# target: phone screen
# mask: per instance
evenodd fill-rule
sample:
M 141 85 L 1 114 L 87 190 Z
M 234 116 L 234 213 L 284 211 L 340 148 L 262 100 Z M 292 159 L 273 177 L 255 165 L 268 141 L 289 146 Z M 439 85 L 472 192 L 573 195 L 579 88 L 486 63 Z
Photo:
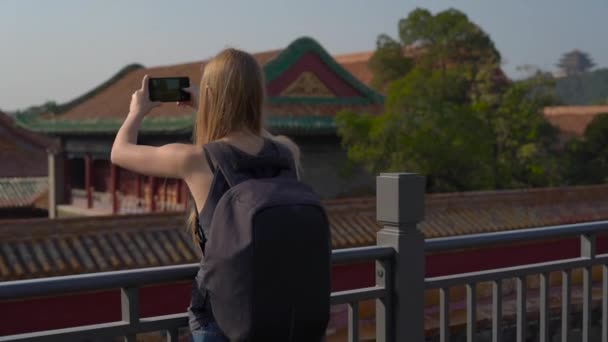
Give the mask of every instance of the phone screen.
M 149 78 L 149 96 L 151 101 L 169 102 L 184 101 L 190 101 L 190 94 L 182 89 L 190 86 L 189 77 L 169 77 L 167 78 Z

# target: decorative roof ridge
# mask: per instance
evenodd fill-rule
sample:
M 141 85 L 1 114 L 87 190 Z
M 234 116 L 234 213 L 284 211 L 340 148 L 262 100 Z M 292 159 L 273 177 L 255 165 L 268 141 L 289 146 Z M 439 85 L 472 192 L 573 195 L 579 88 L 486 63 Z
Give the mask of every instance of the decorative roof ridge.
M 379 93 L 367 86 L 356 78 L 341 65 L 315 40 L 310 37 L 304 36 L 292 42 L 273 59 L 264 65 L 264 71 L 267 82 L 271 82 L 284 72 L 303 55 L 308 52 L 313 52 L 317 53 L 323 62 L 333 71 L 346 82 L 363 94 L 369 99 L 371 103 L 384 103 L 384 97 Z

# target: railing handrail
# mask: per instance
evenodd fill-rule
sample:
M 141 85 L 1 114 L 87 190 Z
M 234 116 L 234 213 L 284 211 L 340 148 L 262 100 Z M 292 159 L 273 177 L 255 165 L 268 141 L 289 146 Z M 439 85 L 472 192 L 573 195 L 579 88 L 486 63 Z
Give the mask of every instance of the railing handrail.
M 0 282 L 0 300 L 15 299 L 34 296 L 63 294 L 73 292 L 82 292 L 136 286 L 143 283 L 155 284 L 193 279 L 199 267 L 198 263 L 187 264 L 114 271 L 21 280 L 4 282 Z M 593 234 L 608 230 L 608 220 L 582 223 L 531 228 L 509 231 L 474 234 L 425 240 L 425 251 L 430 252 L 476 247 L 532 240 L 544 240 L 553 238 Z M 363 247 L 339 249 L 332 251 L 332 263 L 336 264 L 388 258 L 392 257 L 395 252 L 392 247 L 384 246 L 369 246 Z
M 497 232 L 473 234 L 459 236 L 425 239 L 425 251 L 429 252 L 444 251 L 466 248 L 477 247 L 488 247 L 492 245 L 535 240 L 546 240 L 554 238 L 573 237 L 577 237 L 581 235 L 595 234 L 608 230 L 608 221 L 599 221 L 560 225 L 538 227 Z
M 37 296 L 42 296 L 101 290 L 116 289 L 124 287 L 138 287 L 136 286 L 191 280 L 195 277 L 199 267 L 198 263 L 144 268 L 83 274 L 0 282 L 0 300 L 15 299 Z M 393 247 L 377 246 L 362 247 L 332 250 L 332 263 L 335 264 L 376 260 L 390 258 L 394 253 Z

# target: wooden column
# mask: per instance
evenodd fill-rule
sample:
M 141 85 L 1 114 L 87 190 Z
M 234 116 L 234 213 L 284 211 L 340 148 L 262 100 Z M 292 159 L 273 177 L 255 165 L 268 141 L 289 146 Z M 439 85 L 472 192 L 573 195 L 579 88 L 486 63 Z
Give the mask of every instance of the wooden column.
M 112 213 L 114 214 L 118 214 L 119 208 L 118 197 L 117 195 L 118 191 L 118 187 L 119 169 L 115 164 L 111 163 L 110 186 L 111 197 L 112 203 Z
M 176 187 L 176 199 L 177 203 L 182 204 L 182 201 L 184 181 L 180 179 L 181 180 L 178 180 Z
M 163 184 L 163 211 L 167 211 L 167 206 L 168 196 L 167 191 L 168 193 L 168 181 L 166 178 Z
M 64 156 L 64 165 L 63 169 L 64 173 L 64 195 L 63 199 L 65 204 L 66 203 L 68 204 L 72 203 L 72 186 L 71 181 L 72 183 L 71 174 L 72 170 L 71 169 L 72 164 L 72 160 L 70 159 L 66 156 Z
M 92 167 L 92 159 L 90 155 L 88 154 L 87 153 L 84 157 L 85 167 L 85 187 L 87 202 L 87 208 L 93 208 L 92 177 L 93 170 Z
M 156 212 L 157 208 L 156 197 L 156 177 L 152 176 L 150 176 L 149 179 L 150 186 L 151 202 L 151 212 Z
M 138 202 L 138 208 L 143 196 L 142 191 L 142 184 L 143 180 L 142 175 L 138 174 L 137 175 L 136 190 L 136 194 Z

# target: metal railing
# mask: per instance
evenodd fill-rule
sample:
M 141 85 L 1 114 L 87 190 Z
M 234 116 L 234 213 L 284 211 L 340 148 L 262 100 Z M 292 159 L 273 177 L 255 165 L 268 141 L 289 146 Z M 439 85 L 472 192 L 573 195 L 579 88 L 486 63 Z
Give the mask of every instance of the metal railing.
M 468 273 L 426 278 L 425 283 L 426 289 L 440 289 L 440 341 L 445 342 L 450 340 L 450 288 L 461 285 L 466 285 L 466 333 L 468 341 L 475 341 L 477 331 L 476 306 L 476 285 L 483 282 L 492 282 L 492 342 L 503 341 L 501 326 L 503 322 L 502 311 L 502 283 L 504 279 L 516 278 L 516 341 L 521 342 L 526 341 L 528 328 L 526 321 L 527 313 L 527 277 L 536 275 L 540 277 L 539 296 L 539 342 L 551 341 L 549 326 L 550 313 L 549 300 L 550 275 L 554 272 L 560 272 L 562 279 L 561 333 L 563 342 L 567 342 L 571 328 L 570 323 L 572 287 L 571 274 L 573 269 L 583 269 L 582 300 L 582 341 L 590 341 L 592 305 L 592 266 L 602 265 L 603 276 L 601 304 L 602 312 L 601 328 L 602 332 L 602 341 L 608 341 L 608 254 L 596 254 L 596 238 L 599 232 L 608 232 L 608 221 L 595 222 L 547 227 L 488 234 L 483 234 L 426 240 L 426 251 L 443 251 L 482 246 L 486 247 L 498 243 L 502 244 L 536 240 L 547 240 L 557 238 L 579 237 L 580 241 L 580 257 Z
M 125 341 L 135 341 L 136 334 L 154 331 L 165 331 L 167 340 L 173 342 L 178 341 L 178 329 L 187 326 L 188 318 L 186 313 L 140 318 L 138 289 L 144 285 L 192 280 L 198 271 L 199 264 L 181 265 L 130 270 L 16 281 L 0 283 L 0 300 L 67 294 L 79 292 L 114 289 L 121 288 L 121 321 L 115 322 L 43 331 L 0 337 L 0 341 L 73 341 L 94 338 L 105 338 L 125 336 Z M 358 301 L 372 299 L 386 299 L 391 297 L 391 287 L 375 286 L 366 288 L 331 293 L 331 304 L 349 304 L 349 341 L 358 341 Z M 332 252 L 332 262 L 335 264 L 372 261 L 376 260 L 388 266 L 395 250 L 389 247 L 372 246 L 359 248 L 336 250 Z
M 376 299 L 376 342 L 425 341 L 425 290 L 439 290 L 439 339 L 444 342 L 450 340 L 450 289 L 459 286 L 466 286 L 466 341 L 475 341 L 478 335 L 477 292 L 479 283 L 492 282 L 492 341 L 502 341 L 503 309 L 502 285 L 505 279 L 516 278 L 516 341 L 526 341 L 527 320 L 527 277 L 538 274 L 540 278 L 539 301 L 539 341 L 550 340 L 549 282 L 551 273 L 560 271 L 562 278 L 562 341 L 567 342 L 572 308 L 572 269 L 583 269 L 582 332 L 583 341 L 589 341 L 591 326 L 592 298 L 592 266 L 601 265 L 603 272 L 601 308 L 602 341 L 608 341 L 608 254 L 596 254 L 596 237 L 601 232 L 608 232 L 608 221 L 425 240 L 417 226 L 424 218 L 425 178 L 415 174 L 394 173 L 377 176 L 377 220 L 383 225 L 377 234 L 377 246 L 332 251 L 332 263 L 337 264 L 376 261 L 376 286 L 332 293 L 331 304 L 348 304 L 348 341 L 359 341 L 358 304 L 361 300 Z M 125 336 L 125 341 L 135 341 L 135 334 L 150 331 L 166 331 L 168 341 L 177 341 L 178 329 L 187 325 L 186 314 L 141 318 L 139 314 L 138 288 L 144 285 L 194 279 L 198 264 L 144 269 L 0 283 L 0 300 L 104 289 L 121 288 L 122 320 L 117 322 L 0 337 L 0 341 L 42 341 L 75 340 L 91 337 Z M 568 259 L 466 273 L 429 277 L 425 275 L 425 253 L 448 251 L 568 237 L 579 237 L 581 246 L 580 256 Z

